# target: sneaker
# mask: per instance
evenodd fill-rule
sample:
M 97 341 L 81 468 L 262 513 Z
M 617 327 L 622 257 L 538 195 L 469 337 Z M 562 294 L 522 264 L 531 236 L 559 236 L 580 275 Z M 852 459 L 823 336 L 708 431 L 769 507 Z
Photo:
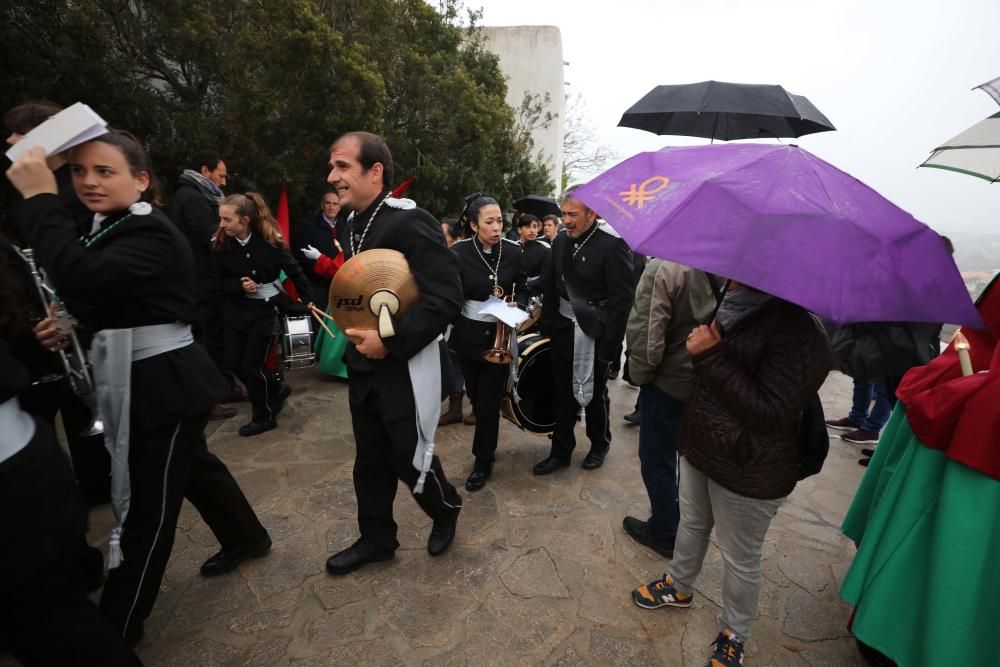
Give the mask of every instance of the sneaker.
M 842 440 L 855 444 L 877 444 L 879 439 L 879 433 L 863 429 L 858 429 L 842 435 L 841 436 Z
M 860 425 L 845 417 L 837 420 L 827 420 L 825 423 L 827 427 L 837 430 L 841 430 L 850 431 L 858 429 Z
M 685 608 L 690 607 L 694 596 L 678 592 L 670 575 L 665 575 L 664 578 L 639 587 L 632 592 L 632 598 L 636 605 L 645 609 L 655 609 L 665 606 Z
M 713 643 L 716 649 L 706 664 L 706 667 L 739 667 L 743 663 L 744 644 L 735 634 L 728 630 L 721 631 Z

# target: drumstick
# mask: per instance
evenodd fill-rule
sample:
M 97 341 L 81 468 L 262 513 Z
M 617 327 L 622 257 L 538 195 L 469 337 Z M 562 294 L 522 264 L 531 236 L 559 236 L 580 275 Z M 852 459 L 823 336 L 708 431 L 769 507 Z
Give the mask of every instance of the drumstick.
M 310 310 L 313 316 L 326 332 L 330 335 L 331 339 L 335 339 L 336 338 L 335 334 L 331 331 L 324 321 L 316 314 L 319 309 L 314 306 L 310 308 Z M 325 312 L 321 314 L 326 315 Z
M 334 322 L 336 320 L 333 317 L 317 307 L 313 305 L 314 306 L 309 306 L 314 313 Z

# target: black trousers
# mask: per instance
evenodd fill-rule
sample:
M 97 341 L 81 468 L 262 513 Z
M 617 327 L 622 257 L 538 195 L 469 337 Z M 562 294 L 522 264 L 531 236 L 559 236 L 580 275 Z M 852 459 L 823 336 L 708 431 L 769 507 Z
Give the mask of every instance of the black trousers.
M 129 463 L 132 498 L 120 541 L 124 560 L 118 568 L 109 571 L 99 606 L 118 631 L 124 634 L 136 630 L 152 610 L 173 544 L 178 516 L 184 497 L 193 504 L 221 544 L 223 550 L 232 550 L 262 540 L 266 532 L 225 464 L 208 451 L 204 431 L 208 414 L 183 420 L 169 427 L 147 432 L 133 433 L 130 444 Z
M 223 319 L 224 299 L 219 296 L 197 298 L 198 319 L 193 328 L 193 333 L 196 341 L 203 345 L 218 369 L 230 380 L 231 376 L 226 365 L 225 348 L 225 339 Z
M 476 416 L 476 423 L 473 444 L 473 453 L 480 466 L 488 466 L 493 461 L 497 447 L 500 413 L 500 405 L 510 371 L 509 365 L 496 364 L 459 357 L 459 361 L 467 390 Z
M 382 549 L 393 551 L 399 546 L 396 539 L 397 525 L 393 518 L 393 505 L 399 481 L 403 481 L 412 491 L 420 474 L 412 464 L 417 439 L 415 410 L 411 391 L 399 392 L 390 388 L 383 395 L 373 386 L 360 401 L 352 401 L 350 406 L 356 445 L 356 455 L 353 476 L 358 506 L 358 521 L 361 537 Z M 446 479 L 438 457 L 434 456 L 431 468 L 426 478 L 423 492 L 414 495 L 414 499 L 425 513 L 435 521 L 445 521 L 454 509 L 461 506 L 461 500 L 454 487 Z
M 67 382 L 55 382 L 38 385 L 23 393 L 21 403 L 24 410 L 54 425 L 56 414 L 61 414 L 74 471 L 80 491 L 89 505 L 105 504 L 110 496 L 110 458 L 105 448 L 102 434 L 87 436 L 82 434 L 91 424 L 93 417 L 90 411 L 69 386 Z
M 552 437 L 551 456 L 565 461 L 569 460 L 576 444 L 574 431 L 579 407 L 573 393 L 573 353 L 574 347 L 573 322 L 564 318 L 559 318 L 559 323 L 552 326 L 545 332 L 551 337 L 551 348 L 552 370 L 556 387 L 554 398 L 555 428 Z M 610 446 L 611 436 L 609 415 L 610 401 L 606 385 L 610 364 L 599 361 L 595 356 L 593 397 L 585 409 L 585 424 L 591 452 L 603 452 Z M 596 340 L 595 347 L 599 350 L 601 340 Z
M 245 386 L 252 406 L 252 422 L 269 422 L 274 420 L 278 394 L 281 384 L 272 372 L 264 367 L 276 341 L 274 334 L 247 333 L 228 326 L 225 329 L 225 345 L 227 366 Z
M 42 420 L 36 420 L 36 435 L 26 447 L 0 464 L 0 531 L 4 536 L 4 546 L 0 550 L 0 653 L 11 652 L 25 667 L 76 665 L 142 665 L 107 620 L 80 590 L 73 572 L 64 566 L 66 549 L 73 550 L 86 521 L 86 509 L 77 499 L 77 491 L 72 472 L 50 425 Z

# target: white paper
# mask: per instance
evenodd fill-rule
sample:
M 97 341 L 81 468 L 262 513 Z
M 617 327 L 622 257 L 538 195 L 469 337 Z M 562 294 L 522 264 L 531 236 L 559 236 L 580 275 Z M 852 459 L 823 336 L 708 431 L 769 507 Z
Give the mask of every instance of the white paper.
M 506 302 L 494 296 L 490 296 L 485 305 L 479 312 L 481 314 L 490 315 L 496 318 L 508 326 L 515 327 L 528 319 L 529 317 L 528 313 L 518 307 L 512 307 Z
M 6 152 L 6 156 L 12 161 L 28 150 L 37 146 L 43 147 L 48 157 L 107 133 L 107 123 L 86 104 L 78 102 L 51 117 L 32 130 Z

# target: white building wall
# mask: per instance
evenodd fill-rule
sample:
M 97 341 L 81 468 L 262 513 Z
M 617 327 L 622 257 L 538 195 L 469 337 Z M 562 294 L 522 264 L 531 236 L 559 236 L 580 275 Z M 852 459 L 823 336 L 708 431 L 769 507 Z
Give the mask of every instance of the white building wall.
M 502 26 L 504 27 L 482 27 L 487 49 L 498 55 L 501 69 L 508 78 L 507 103 L 515 109 L 519 108 L 526 92 L 544 97 L 547 92 L 550 97 L 548 111 L 557 116 L 547 128 L 539 129 L 533 133 L 536 152 L 542 150 L 557 193 L 560 188 L 563 160 L 562 144 L 565 107 L 562 42 L 559 28 L 554 26 Z

